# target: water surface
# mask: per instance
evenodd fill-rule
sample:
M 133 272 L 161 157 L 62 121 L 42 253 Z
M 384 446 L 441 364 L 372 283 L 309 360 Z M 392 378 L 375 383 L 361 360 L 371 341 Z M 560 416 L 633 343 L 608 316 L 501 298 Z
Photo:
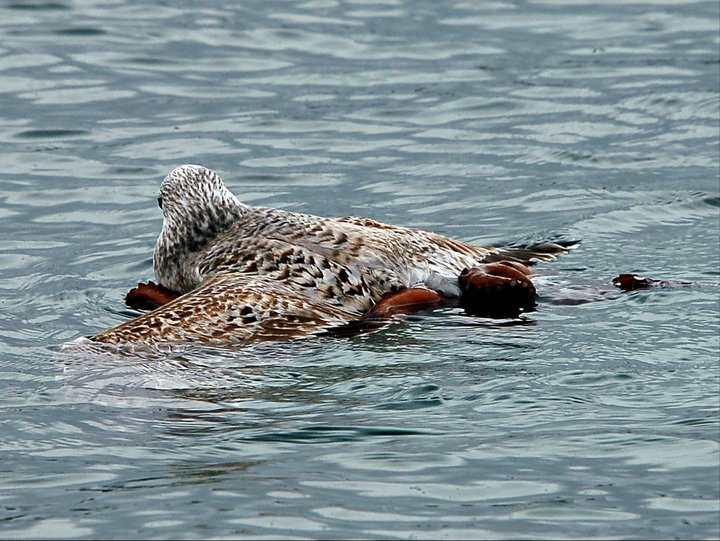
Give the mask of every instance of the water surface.
M 0 7 L 0 139 L 3 151 L 0 172 L 0 408 L 0 536 L 8 538 L 711 538 L 720 536 L 720 354 L 719 16 L 717 2 L 330 2 L 71 3 L 11 1 Z M 214 167 L 244 202 L 325 215 L 358 214 L 485 244 L 521 244 L 547 240 L 581 240 L 571 254 L 537 268 L 546 286 L 539 309 L 516 320 L 473 319 L 448 309 L 411 317 L 376 334 L 218 351 L 198 347 L 150 357 L 59 353 L 61 344 L 131 318 L 121 299 L 129 288 L 152 277 L 151 252 L 162 222 L 154 198 L 163 175 L 182 162 Z M 605 296 L 606 300 L 576 306 L 551 302 L 578 289 L 611 290 L 610 278 L 623 270 L 694 285 Z

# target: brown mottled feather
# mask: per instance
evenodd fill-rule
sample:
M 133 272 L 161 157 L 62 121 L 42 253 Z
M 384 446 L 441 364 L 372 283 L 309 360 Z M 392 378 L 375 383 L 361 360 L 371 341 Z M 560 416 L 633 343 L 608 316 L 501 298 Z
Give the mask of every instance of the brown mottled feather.
M 302 292 L 281 282 L 263 276 L 250 276 L 238 273 L 221 273 L 208 278 L 199 288 L 176 299 L 155 310 L 95 335 L 91 340 L 112 344 L 135 343 L 156 344 L 162 342 L 190 342 L 222 346 L 239 345 L 249 342 L 303 337 L 321 332 L 358 319 L 362 315 L 306 297 Z

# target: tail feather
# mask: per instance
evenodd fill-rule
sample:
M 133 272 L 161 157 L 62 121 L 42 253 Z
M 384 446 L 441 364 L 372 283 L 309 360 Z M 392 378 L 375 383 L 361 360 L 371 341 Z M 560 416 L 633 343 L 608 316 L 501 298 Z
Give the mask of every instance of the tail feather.
M 555 260 L 558 256 L 563 254 L 576 247 L 580 241 L 563 241 L 561 242 L 545 242 L 527 247 L 506 247 L 498 248 L 484 256 L 481 261 L 483 263 L 491 263 L 503 260 L 515 261 L 525 264 L 533 264 L 539 261 L 550 261 Z

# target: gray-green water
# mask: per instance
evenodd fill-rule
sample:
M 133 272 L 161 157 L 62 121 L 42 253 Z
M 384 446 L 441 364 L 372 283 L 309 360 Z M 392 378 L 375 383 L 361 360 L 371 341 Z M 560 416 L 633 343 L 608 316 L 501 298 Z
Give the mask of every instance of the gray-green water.
M 0 409 L 0 538 L 82 538 L 711 538 L 720 535 L 719 159 L 718 2 L 408 2 L 33 2 L 20 0 L 0 5 Z M 372 335 L 259 346 L 231 352 L 196 349 L 153 359 L 58 353 L 61 344 L 129 318 L 121 298 L 137 281 L 151 279 L 151 252 L 162 221 L 154 200 L 160 180 L 172 167 L 189 161 L 217 169 L 245 202 L 327 215 L 358 214 L 485 244 L 580 238 L 577 250 L 537 271 L 557 286 L 608 287 L 618 271 L 693 282 L 693 286 L 635 292 L 576 307 L 543 301 L 537 311 L 513 322 L 469 318 L 452 309 L 421 315 Z

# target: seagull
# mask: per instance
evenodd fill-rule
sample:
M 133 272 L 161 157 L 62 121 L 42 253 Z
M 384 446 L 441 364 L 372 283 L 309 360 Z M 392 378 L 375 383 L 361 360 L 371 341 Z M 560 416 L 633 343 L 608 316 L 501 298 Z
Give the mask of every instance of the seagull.
M 387 320 L 398 314 L 424 310 L 445 303 L 458 303 L 470 314 L 513 316 L 534 306 L 535 290 L 528 265 L 554 259 L 568 247 L 546 242 L 527 248 L 504 248 L 473 246 L 432 232 L 388 224 L 362 217 L 331 218 L 244 204 L 228 188 L 216 172 L 200 165 L 183 165 L 172 170 L 162 182 L 157 200 L 163 216 L 163 225 L 154 249 L 153 264 L 156 282 L 141 283 L 126 296 L 128 306 L 151 311 L 90 337 L 92 341 L 115 344 L 136 343 L 190 342 L 225 347 L 259 341 L 307 337 L 363 323 L 369 325 Z

